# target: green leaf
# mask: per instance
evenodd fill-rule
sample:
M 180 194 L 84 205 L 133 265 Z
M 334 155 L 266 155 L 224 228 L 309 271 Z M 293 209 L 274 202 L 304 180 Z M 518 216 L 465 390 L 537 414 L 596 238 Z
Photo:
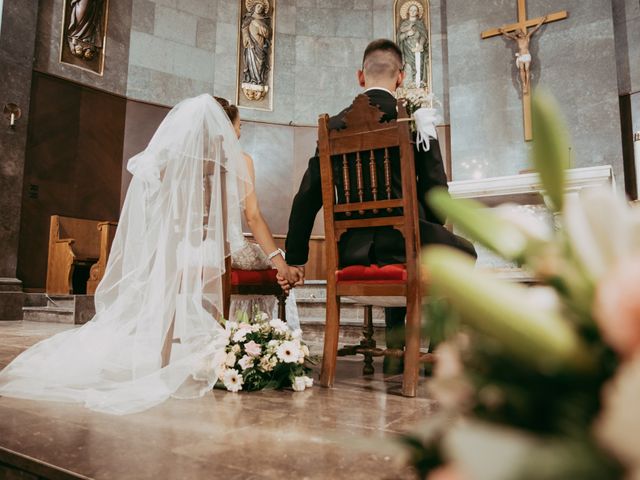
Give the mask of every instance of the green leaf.
M 534 137 L 532 153 L 532 162 L 534 167 L 538 172 L 548 200 L 548 207 L 557 212 L 562 211 L 565 188 L 566 169 L 570 168 L 570 145 L 569 136 L 558 106 L 550 94 L 543 91 L 537 91 L 534 95 L 532 101 L 532 108 Z
M 522 255 L 527 245 L 527 237 L 519 228 L 510 222 L 500 218 L 489 210 L 486 206 L 479 202 L 467 199 L 452 199 L 445 188 L 434 188 L 427 195 L 428 203 L 443 220 L 447 218 L 466 234 L 486 247 L 509 260 L 516 260 Z
M 555 371 L 564 369 L 591 374 L 595 369 L 595 363 L 586 346 L 567 320 L 561 317 L 558 312 L 536 308 L 528 298 L 526 287 L 501 281 L 475 270 L 474 263 L 468 256 L 449 247 L 433 246 L 426 249 L 423 258 L 432 285 L 437 294 L 446 295 L 461 315 L 461 321 L 498 340 L 504 349 L 514 356 L 542 371 Z

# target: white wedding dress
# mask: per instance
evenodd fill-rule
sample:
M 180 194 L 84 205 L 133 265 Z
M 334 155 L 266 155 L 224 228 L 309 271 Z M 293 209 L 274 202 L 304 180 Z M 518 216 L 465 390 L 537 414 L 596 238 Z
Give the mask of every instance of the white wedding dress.
M 96 292 L 96 316 L 80 328 L 63 332 L 39 343 L 22 353 L 0 373 L 0 395 L 29 399 L 80 402 L 90 409 L 115 414 L 125 414 L 145 410 L 171 397 L 196 398 L 209 391 L 218 379 L 216 369 L 224 355 L 227 336 L 218 321 L 223 310 L 222 277 L 225 272 L 225 256 L 242 252 L 248 246 L 242 234 L 241 217 L 245 198 L 253 187 L 240 145 L 227 115 L 210 95 L 203 95 L 181 102 L 171 110 L 154 135 L 147 148 L 129 161 L 128 169 L 133 175 L 121 215 L 105 275 Z M 163 367 L 162 354 L 165 337 L 173 324 L 173 337 L 181 340 L 172 347 L 170 361 Z

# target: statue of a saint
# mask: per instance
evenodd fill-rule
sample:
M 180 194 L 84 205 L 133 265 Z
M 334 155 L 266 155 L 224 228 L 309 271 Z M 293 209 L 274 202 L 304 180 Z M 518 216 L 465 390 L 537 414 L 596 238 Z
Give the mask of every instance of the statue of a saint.
M 66 33 L 70 50 L 73 55 L 88 60 L 95 58 L 97 51 L 103 47 L 102 21 L 102 17 L 104 9 L 104 0 L 70 0 L 70 12 L 69 23 Z
M 538 24 L 529 31 L 526 27 L 523 29 L 517 29 L 512 33 L 503 29 L 499 29 L 500 33 L 506 37 L 516 42 L 519 51 L 515 54 L 516 58 L 516 65 L 519 71 L 523 95 L 529 93 L 530 89 L 530 66 L 532 58 L 530 53 L 529 46 L 531 37 L 535 34 L 544 23 L 547 17 L 546 16 L 541 18 Z
M 247 91 L 252 92 L 253 100 L 260 100 L 266 93 L 268 81 L 268 73 L 270 69 L 270 51 L 272 44 L 272 37 L 271 18 L 268 14 L 269 4 L 267 0 L 247 0 L 246 4 L 247 12 L 242 19 L 241 30 L 241 35 L 243 50 L 244 67 L 243 71 L 242 84 L 245 94 L 249 98 Z
M 415 83 L 418 88 L 423 83 L 428 83 L 428 73 L 427 69 L 429 62 L 429 35 L 423 19 L 424 13 L 424 8 L 422 4 L 415 0 L 409 0 L 400 7 L 400 16 L 402 20 L 397 32 L 397 42 L 402 52 L 403 56 L 404 69 L 406 76 L 406 82 Z

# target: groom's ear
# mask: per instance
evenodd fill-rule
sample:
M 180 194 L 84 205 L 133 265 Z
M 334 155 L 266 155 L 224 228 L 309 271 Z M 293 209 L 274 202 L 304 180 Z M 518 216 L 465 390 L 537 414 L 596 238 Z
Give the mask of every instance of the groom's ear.
M 403 83 L 405 76 L 405 75 L 404 71 L 400 71 L 397 78 L 396 84 L 396 88 L 399 88 Z
M 365 75 L 362 69 L 357 71 L 357 76 L 360 87 L 364 88 L 365 86 Z

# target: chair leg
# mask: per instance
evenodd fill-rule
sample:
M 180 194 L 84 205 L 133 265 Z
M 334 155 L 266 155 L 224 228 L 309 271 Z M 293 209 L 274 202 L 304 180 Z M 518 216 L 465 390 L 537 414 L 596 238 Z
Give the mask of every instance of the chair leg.
M 278 294 L 276 298 L 277 298 L 278 306 L 278 317 L 284 322 L 286 322 L 286 295 L 282 294 Z
M 175 323 L 175 314 L 174 314 L 164 340 L 163 346 L 161 354 L 162 368 L 166 367 L 169 363 L 171 355 L 172 350 L 173 338 Z
M 420 299 L 412 300 L 408 299 L 407 306 L 405 337 L 404 368 L 402 391 L 403 395 L 409 397 L 415 397 L 417 392 L 417 386 L 420 361 Z
M 325 387 L 332 387 L 334 382 L 337 359 L 337 354 L 339 334 L 340 310 L 340 298 L 334 294 L 330 295 L 328 291 L 327 299 L 325 331 L 322 365 L 320 380 L 321 385 Z
M 372 306 L 367 304 L 364 308 L 364 338 L 361 345 L 367 349 L 372 349 L 376 347 L 376 343 L 373 335 Z M 373 375 L 375 371 L 373 364 L 373 356 L 371 352 L 364 352 L 364 358 L 363 375 Z

